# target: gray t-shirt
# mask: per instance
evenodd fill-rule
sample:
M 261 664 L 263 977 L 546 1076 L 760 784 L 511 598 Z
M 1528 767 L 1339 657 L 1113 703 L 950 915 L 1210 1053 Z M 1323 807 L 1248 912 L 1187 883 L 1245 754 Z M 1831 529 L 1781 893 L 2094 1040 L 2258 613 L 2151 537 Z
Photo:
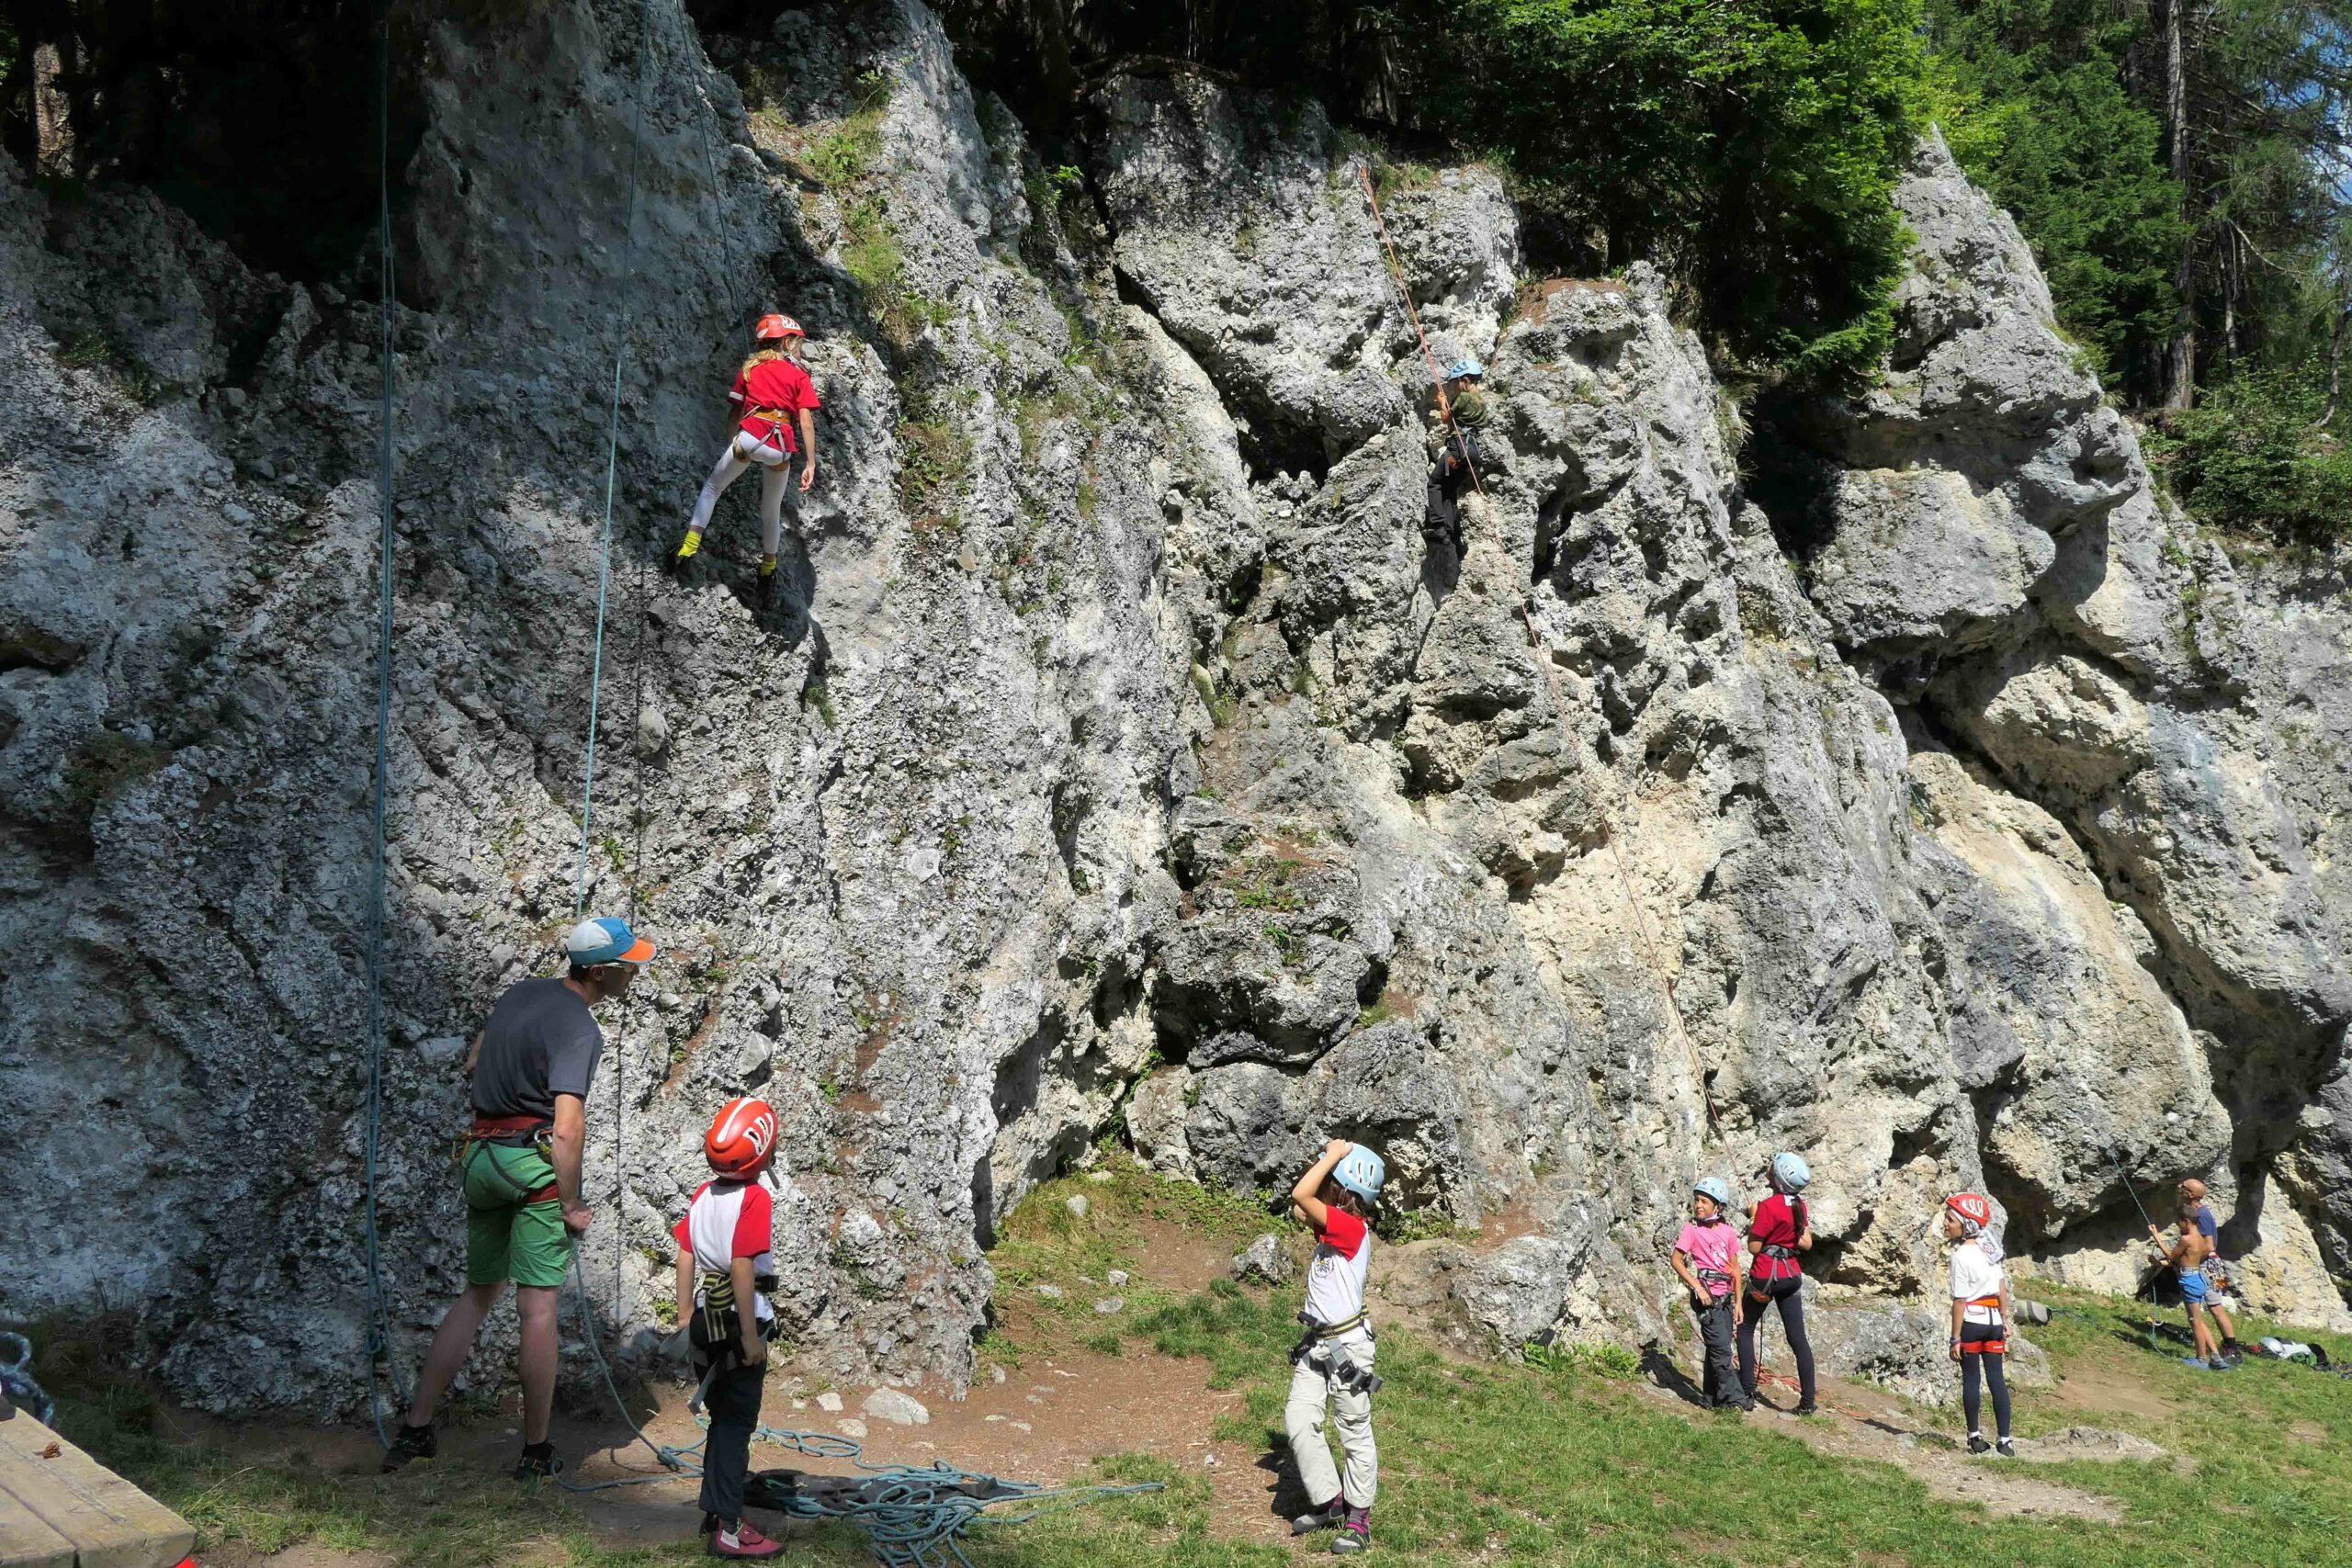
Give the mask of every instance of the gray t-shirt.
M 488 1020 L 471 1087 L 471 1105 L 478 1117 L 553 1117 L 555 1094 L 571 1094 L 586 1100 L 603 1043 L 602 1032 L 585 1001 L 560 978 L 537 978 L 516 984 L 501 998 Z

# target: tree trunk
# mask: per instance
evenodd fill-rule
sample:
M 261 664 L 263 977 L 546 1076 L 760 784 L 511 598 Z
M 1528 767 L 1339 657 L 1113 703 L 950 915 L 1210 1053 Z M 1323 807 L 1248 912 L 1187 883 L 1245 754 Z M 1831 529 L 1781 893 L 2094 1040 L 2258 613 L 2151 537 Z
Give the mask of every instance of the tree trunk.
M 2165 54 L 2165 118 L 2169 147 L 2169 170 L 2181 188 L 2183 231 L 2176 276 L 2177 309 L 2175 333 L 2166 348 L 2165 408 L 2188 409 L 2194 403 L 2197 213 L 2192 187 L 2183 11 L 2188 0 L 2159 0 Z

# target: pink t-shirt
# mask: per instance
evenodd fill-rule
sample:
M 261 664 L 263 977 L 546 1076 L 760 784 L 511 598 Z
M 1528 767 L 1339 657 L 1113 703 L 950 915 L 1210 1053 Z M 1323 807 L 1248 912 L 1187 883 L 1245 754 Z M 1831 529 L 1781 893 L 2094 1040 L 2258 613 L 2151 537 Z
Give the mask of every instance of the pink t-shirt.
M 1674 1250 L 1688 1255 L 1712 1295 L 1727 1296 L 1733 1289 L 1732 1280 L 1741 1243 L 1736 1226 L 1721 1221 L 1704 1225 L 1692 1222 L 1684 1224 L 1674 1244 Z

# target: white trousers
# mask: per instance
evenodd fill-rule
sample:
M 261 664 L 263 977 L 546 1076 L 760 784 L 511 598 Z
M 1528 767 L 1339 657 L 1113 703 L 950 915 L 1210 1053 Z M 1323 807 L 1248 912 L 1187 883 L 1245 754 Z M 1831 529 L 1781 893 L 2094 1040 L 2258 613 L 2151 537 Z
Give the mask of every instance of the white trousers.
M 688 527 L 697 533 L 706 532 L 721 494 L 755 463 L 762 468 L 761 523 L 763 553 L 774 557 L 780 548 L 781 512 L 788 486 L 791 453 L 739 430 L 702 488 Z
M 1371 1425 L 1371 1395 L 1341 1387 L 1330 1375 L 1337 1358 L 1348 1358 L 1367 1371 L 1373 1368 L 1376 1348 L 1369 1339 L 1334 1347 L 1317 1347 L 1295 1365 L 1284 1413 L 1286 1433 L 1310 1506 L 1322 1506 L 1342 1493 L 1349 1506 L 1370 1508 L 1377 1491 L 1377 1450 Z M 1325 1434 L 1327 1398 L 1346 1459 L 1344 1484 L 1334 1465 Z

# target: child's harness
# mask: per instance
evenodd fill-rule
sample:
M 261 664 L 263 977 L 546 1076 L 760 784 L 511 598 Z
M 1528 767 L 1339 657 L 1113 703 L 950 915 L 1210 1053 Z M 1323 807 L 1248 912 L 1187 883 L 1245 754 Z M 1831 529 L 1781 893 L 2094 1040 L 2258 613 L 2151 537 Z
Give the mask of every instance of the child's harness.
M 791 413 L 785 409 L 754 408 L 748 411 L 746 418 L 766 422 L 770 428 L 770 434 L 763 439 L 763 444 L 775 446 L 788 453 L 792 450 L 788 439 Z
M 1989 1313 L 1991 1328 L 2001 1333 L 1999 1337 L 1972 1341 L 1965 1339 L 1965 1332 L 1970 1325 L 1984 1329 L 1987 1325 L 1968 1325 L 1964 1320 L 1962 1348 L 1966 1352 L 2006 1354 L 2006 1322 L 2001 1310 L 2001 1297 L 1996 1294 L 1968 1300 L 1964 1306 L 1970 1309 L 1983 1308 Z
M 1296 1315 L 1305 1331 L 1287 1357 L 1293 1367 L 1315 1358 L 1318 1351 L 1325 1352 L 1322 1362 L 1331 1382 L 1344 1389 L 1368 1396 L 1377 1393 L 1383 1382 L 1379 1375 L 1347 1357 L 1325 1350 L 1332 1342 L 1361 1326 L 1376 1343 L 1376 1335 L 1368 1319 L 1368 1309 L 1360 1309 L 1351 1316 L 1334 1324 L 1322 1324 L 1302 1312 Z
M 551 1156 L 552 1121 L 534 1116 L 486 1117 L 476 1115 L 469 1131 L 458 1137 L 454 1156 L 461 1170 L 469 1169 L 477 1152 L 483 1146 L 513 1148 L 537 1147 L 543 1156 Z M 525 1205 L 560 1198 L 559 1183 L 551 1180 L 540 1188 L 527 1189 L 514 1180 L 494 1158 L 487 1168 L 510 1191 L 513 1201 Z

